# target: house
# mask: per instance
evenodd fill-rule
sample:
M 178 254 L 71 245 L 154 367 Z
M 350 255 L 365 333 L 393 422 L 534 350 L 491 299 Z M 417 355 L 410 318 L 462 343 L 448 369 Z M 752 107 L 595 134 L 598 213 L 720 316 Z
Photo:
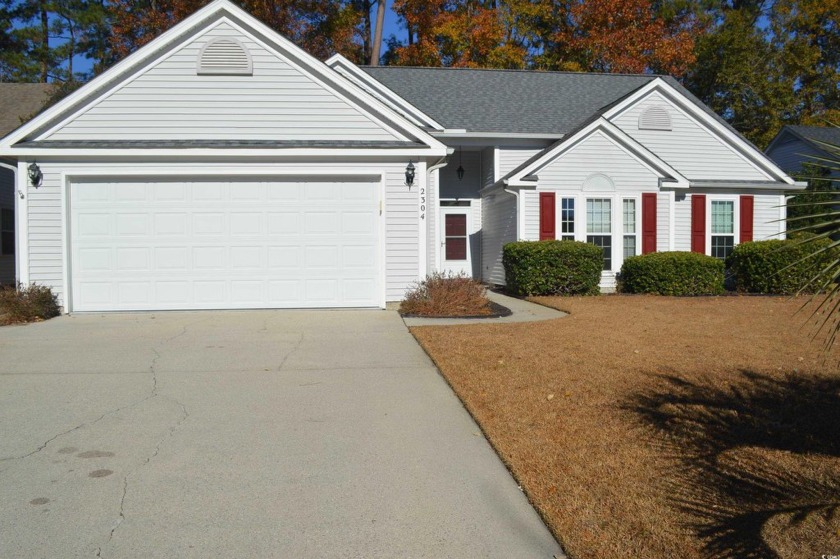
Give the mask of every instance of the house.
M 825 144 L 840 146 L 840 127 L 830 126 L 808 126 L 786 125 L 779 132 L 764 151 L 777 165 L 788 173 L 793 174 L 801 173 L 803 169 L 802 164 L 807 163 L 819 164 L 818 158 L 837 158 L 837 152 L 831 153 L 829 149 Z M 840 171 L 834 169 L 829 175 L 840 178 Z
M 572 238 L 596 243 L 604 249 L 603 288 L 610 288 L 625 256 L 658 250 L 695 250 L 723 258 L 739 241 L 780 235 L 784 191 L 802 187 L 670 77 L 454 69 L 358 68 L 339 55 L 321 63 L 226 0 L 215 1 L 0 141 L 0 157 L 16 166 L 19 280 L 52 286 L 66 311 L 319 307 L 380 307 L 402 298 L 409 285 L 435 270 L 463 272 L 493 284 L 504 284 L 501 246 L 517 239 Z
M 43 108 L 52 91 L 52 86 L 44 83 L 0 83 L 0 137 L 4 136 L 16 128 Z M 0 160 L 0 286 L 13 284 L 15 280 L 15 167 Z

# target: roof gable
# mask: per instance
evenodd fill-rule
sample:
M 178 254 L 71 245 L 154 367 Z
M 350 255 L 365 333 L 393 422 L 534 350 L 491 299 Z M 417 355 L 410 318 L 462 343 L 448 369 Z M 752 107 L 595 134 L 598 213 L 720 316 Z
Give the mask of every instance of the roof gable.
M 629 157 L 671 186 L 682 188 L 688 187 L 688 180 L 664 161 L 604 118 L 596 118 L 574 133 L 550 146 L 509 173 L 502 181 L 511 186 L 526 187 L 535 185 L 533 177 L 562 158 L 571 153 L 579 146 L 593 138 L 609 143 L 611 156 Z
M 720 118 L 695 102 L 680 90 L 664 79 L 657 78 L 603 112 L 603 117 L 616 124 L 651 150 L 655 152 L 690 179 L 718 179 L 776 181 L 793 185 L 793 180 L 762 152 L 733 129 L 722 122 Z M 638 130 L 638 113 L 652 102 L 666 105 L 675 111 L 673 116 L 683 125 L 683 136 L 675 135 L 671 132 Z M 710 173 L 724 173 L 720 176 L 706 176 Z M 716 157 L 707 157 L 713 153 Z
M 354 140 L 365 142 L 403 142 L 409 147 L 430 149 L 430 155 L 445 154 L 445 147 L 422 130 L 281 36 L 226 0 L 217 0 L 194 14 L 4 140 L 0 148 L 8 148 L 20 141 L 32 141 L 177 140 L 260 140 L 316 142 Z M 204 46 L 221 37 L 233 38 L 245 46 L 253 62 L 253 75 L 218 75 L 198 72 L 198 61 Z

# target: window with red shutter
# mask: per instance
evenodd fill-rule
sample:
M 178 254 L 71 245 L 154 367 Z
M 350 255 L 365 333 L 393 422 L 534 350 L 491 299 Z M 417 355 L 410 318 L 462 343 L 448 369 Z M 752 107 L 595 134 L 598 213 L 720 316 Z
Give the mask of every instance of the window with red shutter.
M 556 221 L 555 216 L 556 212 L 555 197 L 555 193 L 545 193 L 540 193 L 540 240 L 552 240 L 556 239 Z
M 657 197 L 655 193 L 644 193 L 642 196 L 642 254 L 646 254 L 656 252 L 657 248 Z
M 691 197 L 691 251 L 706 254 L 706 196 L 696 194 Z

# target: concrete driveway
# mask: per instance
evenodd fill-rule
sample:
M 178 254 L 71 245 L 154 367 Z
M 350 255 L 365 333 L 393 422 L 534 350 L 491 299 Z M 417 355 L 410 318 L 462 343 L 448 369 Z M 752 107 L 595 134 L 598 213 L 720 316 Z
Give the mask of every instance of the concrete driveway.
M 64 316 L 41 324 L 0 328 L 0 558 L 140 557 L 289 557 L 451 557 L 550 558 L 561 550 L 464 409 L 395 313 L 382 311 L 258 311 Z

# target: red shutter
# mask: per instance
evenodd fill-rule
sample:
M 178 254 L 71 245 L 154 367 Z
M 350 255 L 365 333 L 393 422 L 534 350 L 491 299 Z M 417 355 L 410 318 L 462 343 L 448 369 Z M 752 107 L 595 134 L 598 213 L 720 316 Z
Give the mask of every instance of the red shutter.
M 745 195 L 740 197 L 740 243 L 749 242 L 753 240 L 754 214 L 754 197 Z
M 657 248 L 657 195 L 654 193 L 644 193 L 642 196 L 642 254 L 646 254 L 656 252 Z
M 706 196 L 694 194 L 691 199 L 691 213 L 692 217 L 691 222 L 691 251 L 705 254 L 706 250 Z
M 552 240 L 556 239 L 556 225 L 555 214 L 556 210 L 555 199 L 555 193 L 540 193 L 540 240 Z

